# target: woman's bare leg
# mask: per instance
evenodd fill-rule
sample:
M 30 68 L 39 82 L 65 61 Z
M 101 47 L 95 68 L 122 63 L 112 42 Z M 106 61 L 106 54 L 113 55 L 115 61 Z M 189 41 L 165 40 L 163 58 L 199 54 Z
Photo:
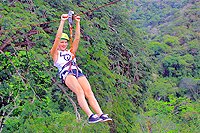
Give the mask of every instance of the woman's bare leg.
M 78 81 L 84 92 L 86 97 L 87 98 L 89 103 L 92 108 L 97 114 L 99 117 L 102 113 L 103 115 L 103 113 L 94 95 L 91 89 L 91 87 L 86 77 L 84 76 L 82 76 L 78 78 Z
M 88 117 L 92 115 L 93 114 L 89 107 L 87 102 L 85 98 L 84 90 L 83 90 L 75 76 L 71 75 L 68 75 L 65 80 L 65 83 L 69 88 L 71 90 L 76 94 L 78 102 L 80 106 L 83 110 L 88 116 Z

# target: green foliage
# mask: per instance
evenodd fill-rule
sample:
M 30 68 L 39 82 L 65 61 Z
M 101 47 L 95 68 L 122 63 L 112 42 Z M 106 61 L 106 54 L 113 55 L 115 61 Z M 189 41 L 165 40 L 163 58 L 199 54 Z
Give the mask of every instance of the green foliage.
M 159 101 L 152 99 L 151 98 L 146 101 L 147 106 L 147 111 L 142 115 L 139 117 L 146 118 L 150 123 L 154 123 L 155 124 L 150 124 L 151 127 L 154 132 L 179 132 L 177 131 L 184 132 L 197 132 L 199 127 L 198 126 L 198 118 L 199 118 L 198 114 L 199 112 L 198 105 L 195 107 L 198 102 L 192 103 L 190 99 L 182 97 L 177 98 L 175 95 L 171 94 L 170 96 L 169 94 L 169 100 L 167 101 Z M 174 124 L 178 122 L 180 124 Z M 180 126 L 182 125 L 183 127 Z
M 101 6 L 109 1 L 98 0 L 78 1 L 70 0 L 66 1 L 60 0 L 53 1 L 47 0 L 44 1 L 38 0 L 32 1 L 2 1 L 0 4 L 0 50 L 0 104 L 2 105 L 0 109 L 1 119 L 0 131 L 6 132 L 180 132 L 195 133 L 199 131 L 199 80 L 200 68 L 199 29 L 199 7 L 198 9 L 199 2 L 194 3 L 188 0 L 175 1 L 171 0 L 163 1 L 127 0 L 89 12 L 88 10 Z M 81 39 L 77 55 L 78 63 L 89 80 L 95 95 L 103 111 L 108 114 L 114 119 L 114 123 L 100 123 L 93 125 L 88 125 L 86 116 L 80 108 L 77 108 L 81 115 L 81 121 L 76 121 L 73 105 L 56 85 L 62 82 L 56 77 L 57 69 L 53 67 L 53 62 L 49 54 L 58 26 L 61 14 L 69 11 L 72 10 L 81 15 Z M 70 90 L 67 90 L 67 94 L 77 104 L 76 98 Z M 64 32 L 68 33 L 68 26 L 66 26 Z M 52 77 L 58 81 L 52 83 Z
M 159 25 L 163 23 L 164 23 L 164 19 L 170 16 L 171 15 L 173 15 L 175 11 L 179 10 L 185 6 L 189 1 L 190 0 L 182 0 L 174 2 L 173 0 L 159 1 L 160 2 L 156 1 L 150 0 L 149 1 L 141 0 L 135 0 L 134 3 L 135 10 L 133 10 L 137 13 L 133 13 L 132 17 L 133 17 L 134 20 L 139 20 L 140 22 L 139 26 L 142 28 L 143 27 Z
M 199 95 L 200 85 L 199 87 L 200 80 L 198 79 L 188 78 L 184 78 L 180 80 L 178 87 L 179 87 L 181 91 L 179 91 L 179 95 L 184 95 L 193 100 L 197 100 L 196 101 L 199 99 Z
M 83 133 L 90 132 L 108 132 L 109 130 L 109 126 L 104 124 L 99 123 L 101 124 L 90 125 L 86 123 L 88 122 L 83 120 L 79 121 L 76 121 L 76 119 L 73 114 L 72 114 L 68 112 L 64 112 L 60 114 L 56 113 L 51 113 L 47 116 L 46 117 L 42 116 L 27 118 L 26 121 L 20 121 L 20 119 L 18 118 L 12 117 L 7 120 L 5 128 L 2 133 L 7 132 L 5 133 L 24 132 L 38 132 L 36 133 L 45 132 L 59 132 L 57 133 L 66 132 L 72 132 L 76 133 L 83 132 Z M 20 124 L 21 126 L 19 127 L 16 125 Z
M 159 42 L 153 42 L 155 41 L 151 42 L 147 45 L 148 50 L 151 50 L 150 53 L 151 54 L 155 56 L 157 56 L 163 53 L 167 53 L 169 50 L 169 46 L 165 45 L 167 44 L 162 44 Z
M 163 66 L 164 76 L 170 76 L 174 77 L 183 75 L 184 76 L 192 76 L 189 74 L 191 74 L 193 70 L 192 71 L 192 66 L 194 63 L 194 57 L 192 55 L 188 54 L 187 55 L 181 56 L 175 56 L 175 55 L 173 56 L 169 55 L 171 56 L 167 56 L 162 60 L 163 64 L 162 64 Z
M 186 0 L 175 2 L 170 0 L 164 1 L 139 1 L 135 0 L 133 5 L 134 7 L 132 18 L 138 21 L 137 27 L 140 27 L 150 33 L 144 39 L 148 40 L 145 48 L 146 54 L 150 56 L 148 61 L 153 68 L 149 70 L 152 76 L 147 81 L 148 90 L 146 94 L 144 113 L 138 116 L 139 122 L 144 132 L 152 131 L 153 132 L 198 132 L 199 128 L 196 124 L 198 121 L 199 115 L 197 115 L 199 110 L 195 108 L 196 103 L 199 99 L 198 95 L 199 69 L 199 52 L 199 24 L 195 23 L 200 20 L 198 16 L 199 12 L 199 2 L 194 2 Z
M 164 39 L 163 42 L 168 45 L 173 47 L 178 45 L 179 43 L 179 38 L 175 36 L 166 35 L 162 38 Z
M 159 100 L 163 99 L 162 100 L 166 101 L 168 100 L 168 96 L 172 94 L 174 94 L 175 95 L 178 90 L 177 91 L 176 84 L 171 80 L 173 79 L 165 78 L 159 78 L 149 86 L 149 91 L 152 96 L 154 96 L 155 99 Z

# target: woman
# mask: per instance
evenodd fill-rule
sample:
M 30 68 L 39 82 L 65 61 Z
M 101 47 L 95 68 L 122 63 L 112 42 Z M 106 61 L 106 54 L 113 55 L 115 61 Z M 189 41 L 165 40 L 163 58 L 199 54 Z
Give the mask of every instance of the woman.
M 91 123 L 95 123 L 101 121 L 111 121 L 113 120 L 107 116 L 109 115 L 103 113 L 91 89 L 91 87 L 87 79 L 82 72 L 82 70 L 76 65 L 76 61 L 75 54 L 78 48 L 79 43 L 80 39 L 80 16 L 74 16 L 74 18 L 76 22 L 76 27 L 74 40 L 69 50 L 66 49 L 68 45 L 69 38 L 67 34 L 63 33 L 63 29 L 65 21 L 68 19 L 68 14 L 63 14 L 61 17 L 60 25 L 59 26 L 53 46 L 50 52 L 54 62 L 54 65 L 59 69 L 59 73 L 60 77 L 63 81 L 68 87 L 71 90 L 76 94 L 79 105 L 88 116 L 88 122 Z M 89 105 L 92 107 L 92 109 L 97 113 L 95 114 L 90 110 Z M 89 104 L 88 106 L 88 104 L 86 100 L 86 97 L 89 103 Z

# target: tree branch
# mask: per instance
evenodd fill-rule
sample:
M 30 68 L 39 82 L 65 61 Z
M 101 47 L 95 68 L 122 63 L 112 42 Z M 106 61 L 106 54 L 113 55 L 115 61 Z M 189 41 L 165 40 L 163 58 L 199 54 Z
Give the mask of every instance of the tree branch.
M 54 83 L 60 88 L 70 101 L 72 104 L 74 108 L 74 110 L 76 114 L 76 118 L 79 122 L 81 118 L 80 119 L 80 115 L 78 111 L 77 107 L 75 103 L 72 99 L 67 93 L 65 89 L 60 83 L 56 83 L 56 79 L 54 78 L 51 79 L 53 82 Z

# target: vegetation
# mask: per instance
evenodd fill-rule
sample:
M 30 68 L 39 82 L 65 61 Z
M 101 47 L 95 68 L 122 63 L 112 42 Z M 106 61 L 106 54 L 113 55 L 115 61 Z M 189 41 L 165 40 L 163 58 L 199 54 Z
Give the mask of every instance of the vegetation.
M 112 1 L 108 0 L 91 0 L 83 1 L 67 0 L 67 2 L 60 0 L 53 1 L 47 0 L 24 0 L 6 1 L 2 0 L 0 4 L 0 96 L 0 132 L 4 133 L 23 132 L 81 132 L 85 133 L 92 132 L 112 132 L 110 133 L 137 132 L 166 132 L 197 133 L 200 129 L 199 125 L 200 121 L 200 99 L 199 95 L 200 91 L 200 81 L 199 77 L 200 73 L 200 50 L 199 46 L 200 38 L 199 24 L 200 18 L 200 2 L 193 0 L 183 0 L 177 1 L 169 0 L 163 1 L 147 0 L 122 0 L 114 4 L 101 8 L 96 8 Z M 109 123 L 87 124 L 87 117 L 79 107 L 74 94 L 63 85 L 57 76 L 57 69 L 53 66 L 53 62 L 49 55 L 59 23 L 61 14 L 66 13 L 71 9 L 81 16 L 81 42 L 77 53 L 78 63 L 90 81 L 93 90 L 104 112 L 109 114 L 114 120 L 113 123 Z M 69 33 L 68 27 L 66 25 L 64 32 Z

